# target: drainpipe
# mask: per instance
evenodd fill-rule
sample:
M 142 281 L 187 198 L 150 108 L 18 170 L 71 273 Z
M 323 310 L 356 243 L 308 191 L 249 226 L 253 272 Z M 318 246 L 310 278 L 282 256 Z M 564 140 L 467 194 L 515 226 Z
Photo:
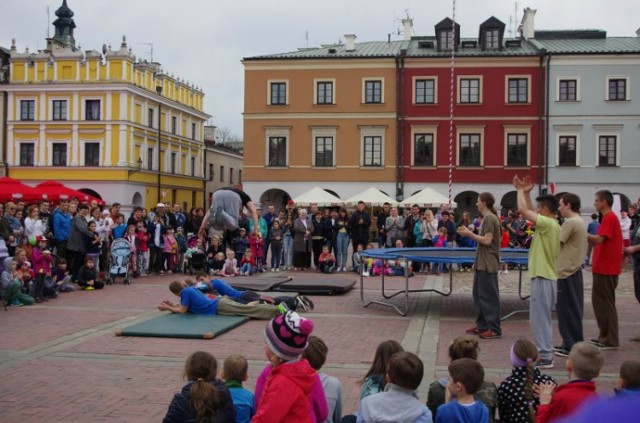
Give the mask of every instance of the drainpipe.
M 395 60 L 396 64 L 396 108 L 397 112 L 396 125 L 396 144 L 397 160 L 396 169 L 396 200 L 401 202 L 404 197 L 404 171 L 405 159 L 404 155 L 405 147 L 404 143 L 405 137 L 404 118 L 405 120 L 405 94 L 404 90 L 405 70 L 404 65 L 406 54 L 406 49 L 401 49 L 400 54 L 396 56 Z
M 2 106 L 3 114 L 0 118 L 3 123 L 3 128 L 1 136 L 3 141 L 2 145 L 0 147 L 0 156 L 1 154 L 0 164 L 3 169 L 4 174 L 0 176 L 9 176 L 9 168 L 6 159 L 8 155 L 8 150 L 10 147 L 7 142 L 8 138 L 7 121 L 8 113 L 7 109 L 8 105 L 8 93 L 5 91 L 3 91 L 2 102 Z
M 545 173 L 544 175 L 545 185 L 549 184 L 548 178 L 549 164 L 549 143 L 550 121 L 550 109 L 549 111 L 550 103 L 550 71 L 551 53 L 547 53 L 546 74 L 546 102 L 545 125 L 545 146 L 546 144 L 545 153 Z
M 543 117 L 545 112 L 545 98 L 544 100 L 545 87 L 548 83 L 544 77 L 544 58 L 547 53 L 546 49 L 542 48 L 539 52 L 539 65 L 538 76 L 539 80 L 538 87 L 539 87 L 538 100 L 539 107 L 538 114 L 538 178 L 537 176 L 538 184 L 538 192 L 542 194 L 542 188 L 546 183 L 546 174 L 543 167 L 543 163 L 546 152 L 546 140 L 544 136 L 545 132 L 543 127 L 544 123 Z M 545 79 L 544 84 L 541 81 Z

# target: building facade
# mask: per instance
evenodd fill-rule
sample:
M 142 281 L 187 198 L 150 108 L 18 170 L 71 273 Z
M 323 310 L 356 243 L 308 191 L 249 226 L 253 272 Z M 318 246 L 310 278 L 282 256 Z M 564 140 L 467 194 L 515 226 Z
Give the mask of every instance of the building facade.
M 230 145 L 231 143 L 217 143 L 215 131 L 217 128 L 213 126 L 205 126 L 205 136 L 204 140 L 205 146 L 204 158 L 205 176 L 205 187 L 206 197 L 202 204 L 210 205 L 210 200 L 213 192 L 219 188 L 232 186 L 242 190 L 243 166 L 243 155 L 241 149 Z M 242 143 L 233 143 L 236 146 Z
M 65 2 L 56 12 L 55 36 L 47 41 L 47 49 L 35 53 L 19 52 L 14 41 L 10 51 L 10 82 L 7 86 L 7 162 L 10 176 L 32 184 L 53 179 L 101 198 L 108 203 L 118 202 L 126 206 L 152 206 L 159 201 L 182 204 L 185 209 L 201 202 L 204 195 L 203 176 L 203 127 L 208 116 L 203 110 L 203 91 L 177 78 L 163 73 L 159 64 L 138 60 L 127 45 L 125 37 L 117 51 L 105 46 L 102 53 L 94 50 L 81 51 L 75 44 L 73 13 Z

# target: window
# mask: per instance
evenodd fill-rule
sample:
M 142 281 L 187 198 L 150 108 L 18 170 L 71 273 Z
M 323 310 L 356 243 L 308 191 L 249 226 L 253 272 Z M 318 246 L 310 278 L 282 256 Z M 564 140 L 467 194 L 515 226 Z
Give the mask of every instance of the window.
M 608 78 L 608 95 L 607 99 L 611 101 L 622 101 L 627 100 L 627 80 L 624 78 Z
M 577 80 L 573 79 L 565 79 L 559 81 L 558 94 L 558 101 L 577 101 Z
M 599 136 L 599 159 L 598 166 L 616 166 L 617 146 L 617 136 Z
M 100 120 L 100 100 L 85 100 L 85 120 L 94 121 Z
M 435 104 L 435 79 L 419 79 L 415 81 L 415 98 L 414 100 L 415 104 Z
M 286 105 L 287 94 L 286 91 L 286 82 L 272 82 L 270 85 L 270 105 Z
M 527 134 L 507 134 L 507 166 L 527 166 L 528 161 L 528 157 Z
M 34 166 L 34 143 L 20 143 L 20 166 Z
M 149 170 L 153 170 L 154 153 L 154 149 L 152 148 L 148 148 L 147 151 L 147 169 Z
M 508 78 L 508 103 L 528 103 L 528 78 Z
M 273 167 L 282 167 L 286 166 L 286 146 L 287 138 L 282 136 L 270 136 L 268 140 L 268 166 Z
M 52 118 L 54 120 L 67 120 L 67 100 L 52 100 L 52 107 L 53 111 Z
M 220 182 L 224 182 L 224 170 L 225 170 L 224 166 L 221 165 L 220 168 Z
M 175 152 L 171 152 L 170 159 L 170 172 L 173 174 L 177 173 L 176 172 L 176 154 Z
M 316 136 L 315 139 L 315 161 L 314 166 L 319 167 L 333 167 L 333 137 L 327 136 Z
M 382 166 L 382 136 L 364 136 L 364 157 L 363 166 L 368 167 L 375 167 Z
M 191 126 L 191 135 L 192 140 L 196 140 L 196 123 L 192 123 Z
M 214 164 L 209 164 L 209 181 L 213 181 L 214 179 Z
M 177 132 L 177 117 L 173 116 L 171 118 L 171 130 L 172 134 L 176 134 Z
M 382 80 L 369 80 L 365 82 L 365 103 L 370 104 L 377 104 L 382 103 Z
M 439 32 L 438 42 L 439 44 L 440 50 L 451 50 L 453 47 L 453 39 L 452 35 L 453 35 L 451 30 L 443 30 Z
M 577 166 L 577 136 L 559 136 L 558 163 L 559 166 Z
M 154 127 L 154 109 L 150 108 L 148 110 L 148 126 L 152 128 Z
M 85 149 L 84 154 L 84 160 L 85 166 L 100 166 L 100 143 L 85 143 L 84 146 Z
M 434 164 L 433 154 L 434 140 L 434 134 L 414 134 L 414 166 L 433 166 Z
M 67 143 L 52 143 L 52 166 L 67 166 Z
M 35 120 L 35 100 L 21 100 L 20 103 L 21 109 L 20 120 L 25 121 L 31 121 Z
M 193 178 L 196 174 L 196 159 L 195 157 L 191 157 L 191 165 L 190 167 L 191 171 L 191 175 Z
M 230 168 L 229 171 L 229 182 L 230 184 L 234 184 L 233 174 L 234 172 L 234 168 Z
M 460 79 L 460 96 L 459 103 L 480 103 L 480 79 Z
M 317 104 L 333 104 L 333 81 L 318 81 L 316 87 L 317 92 L 316 101 Z
M 480 166 L 481 164 L 480 158 L 481 154 L 481 148 L 480 144 L 481 134 L 460 134 L 459 143 L 459 166 Z
M 499 41 L 499 30 L 497 29 L 487 29 L 485 32 L 485 49 L 499 49 L 500 46 Z

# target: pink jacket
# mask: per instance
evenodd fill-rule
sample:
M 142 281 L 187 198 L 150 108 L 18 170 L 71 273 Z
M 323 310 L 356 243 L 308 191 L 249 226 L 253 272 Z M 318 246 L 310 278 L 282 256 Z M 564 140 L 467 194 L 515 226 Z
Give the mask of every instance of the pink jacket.
M 37 275 L 42 270 L 43 274 L 49 275 L 51 271 L 51 264 L 53 260 L 53 254 L 43 254 L 41 250 L 37 247 L 32 249 L 32 264 L 34 272 Z

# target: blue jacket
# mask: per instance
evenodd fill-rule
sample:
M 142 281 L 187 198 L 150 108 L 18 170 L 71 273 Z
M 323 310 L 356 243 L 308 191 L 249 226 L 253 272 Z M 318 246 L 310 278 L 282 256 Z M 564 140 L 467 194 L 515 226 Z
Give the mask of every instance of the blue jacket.
M 163 420 L 163 423 L 196 423 L 197 417 L 195 411 L 191 408 L 189 403 L 190 397 L 190 389 L 194 382 L 188 382 L 182 389 L 181 393 L 176 393 Z M 221 392 L 223 398 L 223 402 L 221 407 L 215 415 L 215 423 L 235 423 L 236 412 L 228 389 L 222 380 L 216 379 L 211 383 L 213 387 Z M 205 421 L 210 422 L 210 420 Z
M 59 242 L 67 241 L 69 237 L 70 233 L 71 221 L 71 216 L 67 213 L 65 213 L 56 208 L 53 213 L 53 227 L 54 239 Z

